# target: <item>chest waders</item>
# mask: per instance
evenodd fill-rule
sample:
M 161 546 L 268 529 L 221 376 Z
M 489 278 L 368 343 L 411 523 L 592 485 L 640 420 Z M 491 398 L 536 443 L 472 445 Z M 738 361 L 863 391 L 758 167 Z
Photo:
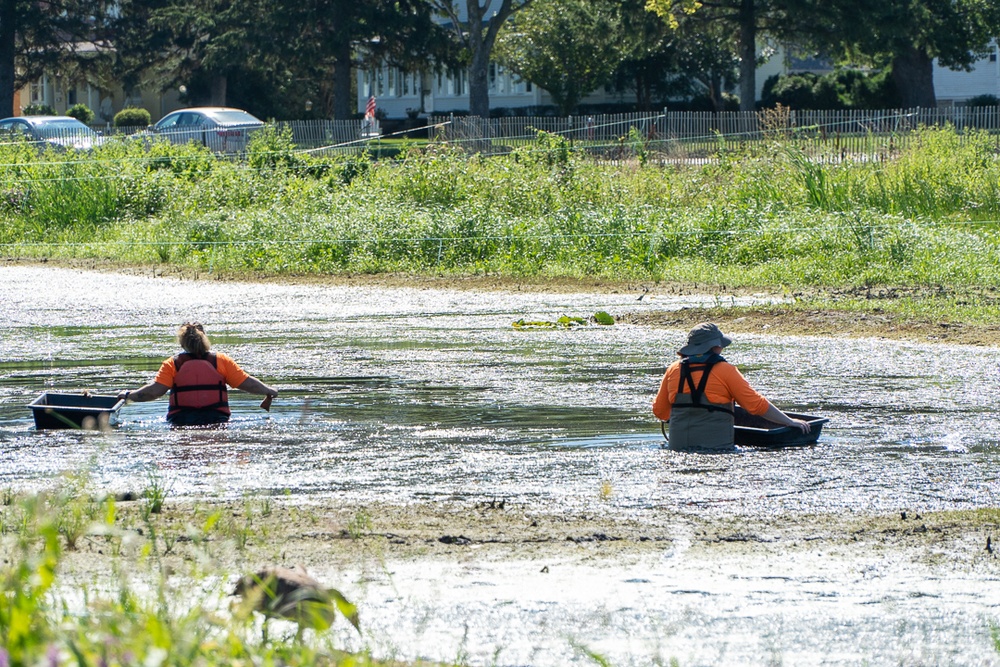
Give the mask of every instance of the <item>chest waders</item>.
M 671 416 L 669 423 L 669 447 L 675 450 L 706 449 L 728 449 L 734 447 L 734 407 L 732 402 L 723 404 L 712 403 L 705 400 L 704 391 L 713 366 L 724 359 L 718 355 L 713 355 L 704 363 L 691 364 L 686 358 L 680 362 L 680 377 L 677 395 L 672 405 Z M 700 379 L 696 387 L 693 380 L 692 371 L 702 370 Z M 684 393 L 685 385 L 689 393 Z

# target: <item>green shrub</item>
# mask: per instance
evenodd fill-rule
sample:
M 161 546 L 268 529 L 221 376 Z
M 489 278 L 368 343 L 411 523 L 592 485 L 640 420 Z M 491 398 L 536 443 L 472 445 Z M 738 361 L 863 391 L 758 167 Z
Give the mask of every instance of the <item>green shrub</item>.
M 838 69 L 820 76 L 810 72 L 771 76 L 765 81 L 762 92 L 761 107 L 772 107 L 778 104 L 795 110 L 852 108 L 861 109 L 878 109 L 897 108 L 900 103 L 896 90 L 887 72 L 868 73 L 853 69 Z
M 45 115 L 57 115 L 55 109 L 49 105 L 45 104 L 32 104 L 23 108 L 22 112 L 24 116 Z
M 991 107 L 1000 105 L 1000 99 L 996 95 L 988 94 L 983 94 L 970 98 L 966 101 L 965 106 L 970 107 Z
M 762 105 L 769 107 L 777 104 L 797 110 L 815 108 L 815 97 L 813 89 L 819 77 L 811 72 L 803 72 L 805 73 L 776 76 L 770 77 L 765 83 L 762 95 Z
M 292 131 L 290 125 L 279 128 L 273 124 L 269 124 L 252 134 L 247 147 L 247 161 L 251 168 L 258 170 L 301 169 L 304 165 L 304 160 L 295 153 L 296 147 L 292 140 Z
M 114 117 L 113 122 L 115 127 L 147 127 L 151 122 L 151 116 L 147 109 L 132 107 L 127 107 L 117 113 Z
M 66 115 L 75 118 L 85 124 L 89 124 L 93 121 L 95 114 L 88 106 L 82 103 L 78 103 L 73 106 L 67 111 Z

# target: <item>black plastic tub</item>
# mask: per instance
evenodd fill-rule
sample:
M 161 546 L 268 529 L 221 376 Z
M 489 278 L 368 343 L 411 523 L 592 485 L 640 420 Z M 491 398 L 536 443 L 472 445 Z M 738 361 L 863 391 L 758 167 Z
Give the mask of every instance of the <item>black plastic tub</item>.
M 786 413 L 789 417 L 806 421 L 811 425 L 810 433 L 802 433 L 798 428 L 777 424 L 761 417 L 750 414 L 741 408 L 737 407 L 735 413 L 734 441 L 736 445 L 763 447 L 789 447 L 809 445 L 815 444 L 821 433 L 823 425 L 827 423 L 828 419 L 804 414 Z
M 125 402 L 114 396 L 44 392 L 27 406 L 33 411 L 36 429 L 77 429 L 100 430 L 117 424 L 119 412 Z

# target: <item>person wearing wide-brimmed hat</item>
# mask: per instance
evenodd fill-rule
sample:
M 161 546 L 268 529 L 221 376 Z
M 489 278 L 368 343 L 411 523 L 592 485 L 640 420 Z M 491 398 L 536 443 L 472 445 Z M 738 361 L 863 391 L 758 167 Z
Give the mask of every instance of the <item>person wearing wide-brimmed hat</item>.
M 807 422 L 789 417 L 751 387 L 740 371 L 721 356 L 722 349 L 731 344 L 731 339 L 723 334 L 716 324 L 706 322 L 698 325 L 689 332 L 687 344 L 678 350 L 679 360 L 668 366 L 653 404 L 653 415 L 664 421 L 669 421 L 669 447 L 676 450 L 707 449 L 712 450 L 734 448 L 734 403 L 753 414 L 779 424 L 796 427 L 807 433 L 811 428 Z

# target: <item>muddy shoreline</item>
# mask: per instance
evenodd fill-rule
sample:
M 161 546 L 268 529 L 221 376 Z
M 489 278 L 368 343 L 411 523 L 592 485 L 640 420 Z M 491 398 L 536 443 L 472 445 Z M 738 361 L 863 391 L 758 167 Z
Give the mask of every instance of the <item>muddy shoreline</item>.
M 878 306 L 895 300 L 951 297 L 985 305 L 1000 303 L 1000 294 L 991 289 L 944 290 L 940 287 L 868 288 L 821 289 L 788 293 L 780 290 L 723 288 L 718 286 L 671 282 L 627 281 L 540 276 L 516 277 L 485 275 L 342 274 L 335 275 L 295 274 L 210 273 L 182 267 L 125 265 L 111 261 L 83 260 L 24 260 L 7 258 L 8 264 L 56 267 L 161 278 L 279 284 L 355 286 L 397 288 L 523 292 L 635 294 L 637 299 L 713 294 L 722 305 L 728 298 L 752 296 L 762 301 L 788 300 L 788 305 L 748 306 L 724 306 L 657 311 L 613 313 L 619 321 L 636 325 L 686 329 L 701 321 L 714 321 L 729 332 L 775 335 L 817 336 L 841 338 L 882 338 L 890 340 L 994 347 L 1000 340 L 1000 323 L 967 322 L 957 317 L 931 319 L 900 314 Z M 868 311 L 837 308 L 838 300 L 861 298 L 873 304 Z M 822 303 L 817 307 L 801 306 L 812 302 Z
M 677 554 L 682 535 L 685 543 L 680 559 L 698 568 L 744 563 L 749 567 L 811 557 L 862 562 L 880 558 L 908 563 L 910 567 L 994 575 L 1000 574 L 996 549 L 1000 547 L 1000 509 L 986 509 L 938 512 L 902 511 L 889 514 L 787 514 L 762 517 L 701 515 L 692 507 L 676 513 L 653 509 L 627 518 L 614 511 L 598 514 L 567 513 L 556 507 L 530 508 L 493 499 L 476 503 L 365 504 L 353 505 L 327 500 L 305 503 L 277 500 L 264 512 L 243 502 L 167 502 L 161 512 L 144 518 L 143 500 L 118 503 L 118 525 L 125 536 L 132 535 L 133 555 L 108 548 L 106 528 L 79 541 L 67 551 L 64 565 L 74 577 L 112 575 L 120 558 L 137 557 L 152 532 L 167 572 L 183 573 L 189 563 L 205 563 L 204 553 L 210 553 L 213 566 L 225 580 L 266 565 L 301 565 L 320 576 L 339 578 L 346 572 L 360 572 L 394 563 L 432 561 L 500 563 L 506 561 L 533 562 L 543 569 L 586 564 L 612 567 Z M 200 539 L 191 539 L 192 526 L 215 513 L 220 517 L 215 528 Z
M 176 569 L 209 545 L 220 571 L 235 573 L 265 564 L 301 565 L 320 572 L 337 565 L 430 559 L 499 561 L 509 559 L 556 563 L 582 559 L 620 562 L 659 556 L 675 548 L 680 533 L 691 537 L 686 557 L 696 560 L 741 558 L 770 559 L 791 557 L 795 554 L 836 550 L 842 558 L 869 557 L 888 550 L 916 565 L 945 566 L 954 570 L 977 569 L 999 573 L 1000 508 L 928 512 L 904 510 L 887 514 L 783 514 L 764 517 L 701 515 L 694 506 L 675 513 L 654 509 L 625 516 L 613 509 L 598 513 L 562 512 L 553 507 L 527 507 L 496 498 L 477 502 L 441 502 L 400 505 L 381 503 L 354 504 L 325 500 L 268 500 L 266 512 L 245 502 L 179 501 L 165 503 L 161 512 L 144 517 L 143 500 L 117 503 L 119 528 L 146 539 L 151 525 L 161 552 L 168 543 L 166 560 L 176 559 Z M 65 554 L 73 569 L 104 569 L 117 557 L 106 550 L 106 538 L 92 533 Z M 218 528 L 201 540 L 180 538 L 203 518 L 218 514 Z

